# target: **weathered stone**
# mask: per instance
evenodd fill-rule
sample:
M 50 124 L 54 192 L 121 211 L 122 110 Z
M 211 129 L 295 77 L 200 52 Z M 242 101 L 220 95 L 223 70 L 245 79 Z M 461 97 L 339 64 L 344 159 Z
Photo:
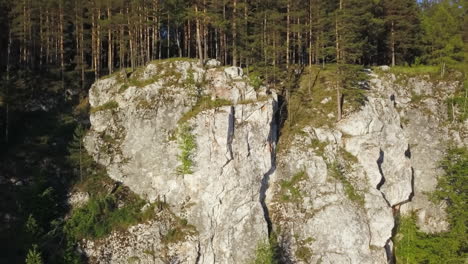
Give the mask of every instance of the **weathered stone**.
M 448 229 L 443 205 L 433 205 L 424 194 L 435 189 L 437 176 L 441 173 L 437 166 L 450 139 L 460 145 L 466 144 L 466 127 L 458 132 L 442 124 L 447 117 L 444 101 L 458 83 L 434 83 L 425 77 L 397 83 L 395 74 L 385 73 L 381 76 L 370 71 L 366 104 L 359 110 L 346 115 L 335 126 L 321 127 L 307 126 L 293 138 L 288 148 L 275 153 L 277 138 L 277 97 L 261 89 L 262 100 L 238 67 L 204 69 L 193 60 L 150 64 L 137 75 L 142 85 L 124 87 L 121 77 L 115 76 L 97 81 L 90 90 L 90 104 L 95 110 L 91 116 L 91 129 L 85 140 L 85 146 L 95 160 L 106 166 L 109 175 L 149 201 L 165 200 L 176 217 L 186 219 L 196 230 L 179 242 L 166 244 L 164 237 L 172 223 L 163 217 L 130 228 L 126 233 L 114 233 L 104 240 L 84 243 L 85 252 L 97 263 L 128 263 L 130 258 L 141 263 L 161 263 L 173 260 L 183 263 L 247 263 L 253 259 L 256 245 L 268 239 L 268 231 L 278 231 L 286 263 L 387 263 L 392 253 L 391 237 L 394 226 L 394 213 L 417 211 L 418 224 L 425 232 L 438 232 Z M 223 99 L 223 106 L 190 112 L 200 96 L 207 96 L 215 100 Z M 180 148 L 183 136 L 191 138 L 196 146 L 183 161 Z M 420 107 L 414 109 L 414 95 L 421 97 Z M 109 102 L 116 102 L 109 109 L 99 108 Z M 181 171 L 183 163 L 190 168 Z
M 206 67 L 209 68 L 215 68 L 220 66 L 221 64 L 221 62 L 215 59 L 209 59 L 205 64 Z
M 212 94 L 216 97 L 233 101 L 233 105 L 205 110 L 183 124 L 177 122 L 195 103 L 195 98 L 191 95 L 191 91 L 179 84 L 164 88 L 158 83 L 149 84 L 143 87 L 128 87 L 123 94 L 118 92 L 119 84 L 113 79 L 103 80 L 95 84 L 90 93 L 92 106 L 100 105 L 108 101 L 116 101 L 119 105 L 117 109 L 99 111 L 91 115 L 92 127 L 85 141 L 86 148 L 98 162 L 106 166 L 110 176 L 126 185 L 138 194 L 152 201 L 163 199 L 172 205 L 172 211 L 185 218 L 196 227 L 198 234 L 196 238 L 199 244 L 199 263 L 244 263 L 252 258 L 257 242 L 267 238 L 267 229 L 261 200 L 262 178 L 272 170 L 277 128 L 273 118 L 276 110 L 276 99 L 273 95 L 261 102 L 252 101 L 248 103 L 235 105 L 236 101 L 256 98 L 255 91 L 244 81 L 235 82 L 238 85 L 229 85 L 230 81 L 223 72 L 216 69 L 205 71 L 207 83 L 204 94 Z M 180 150 L 182 127 L 189 127 L 188 131 L 193 137 L 197 147 L 190 156 L 191 169 L 193 173 L 184 175 L 178 172 L 181 165 Z M 180 66 L 177 61 L 173 67 L 184 77 L 184 71 L 194 70 L 198 65 Z M 248 241 L 244 239 L 245 234 L 250 234 L 254 239 Z

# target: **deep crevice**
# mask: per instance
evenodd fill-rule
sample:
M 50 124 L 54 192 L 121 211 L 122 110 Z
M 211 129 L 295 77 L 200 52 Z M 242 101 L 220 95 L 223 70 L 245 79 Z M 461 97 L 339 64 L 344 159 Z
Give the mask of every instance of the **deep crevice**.
M 415 191 L 414 184 L 414 178 L 415 180 L 414 173 L 414 169 L 415 168 L 411 167 L 411 192 L 409 196 L 409 198 L 407 202 L 411 202 L 414 196 L 414 189 Z
M 230 110 L 231 110 L 229 114 L 229 121 L 227 135 L 227 146 L 229 154 L 229 160 L 232 160 L 233 158 L 232 144 L 235 130 L 235 107 L 233 106 L 232 105 Z
M 384 247 L 386 254 L 387 260 L 387 264 L 395 264 L 396 258 L 395 260 L 394 248 L 390 246 L 390 242 L 392 241 L 393 235 L 392 238 L 388 239 L 388 240 Z M 392 232 L 393 234 L 393 229 Z
M 272 224 L 271 219 L 269 214 L 269 210 L 266 204 L 266 192 L 269 186 L 269 180 L 271 175 L 275 170 L 275 166 L 273 163 L 273 165 L 270 169 L 264 176 L 261 183 L 260 194 L 260 201 L 263 211 L 265 220 L 267 224 L 268 234 L 269 238 L 272 233 Z
M 270 216 L 268 207 L 266 203 L 266 193 L 269 187 L 270 176 L 275 172 L 276 168 L 276 145 L 278 141 L 279 135 L 279 123 L 281 126 L 280 111 L 278 111 L 278 106 L 279 102 L 273 103 L 275 104 L 273 107 L 274 111 L 274 115 L 272 120 L 270 124 L 270 129 L 268 137 L 268 142 L 270 151 L 271 165 L 270 169 L 264 174 L 261 183 L 259 199 L 263 210 L 265 220 L 267 224 L 268 233 L 268 237 L 271 237 L 272 232 L 273 228 L 272 223 Z
M 200 262 L 201 254 L 201 250 L 200 241 L 198 241 L 197 246 L 197 256 L 195 262 L 195 264 L 201 263 Z
M 408 157 L 406 158 L 411 159 L 411 149 L 409 143 L 407 149 L 408 150 L 406 150 L 404 154 L 405 154 L 405 157 Z
M 381 175 L 381 180 L 377 185 L 376 187 L 379 191 L 385 182 L 386 181 L 383 173 L 382 166 L 382 165 L 384 161 L 384 153 L 381 148 L 379 152 L 379 157 L 376 162 L 377 162 L 378 167 L 380 175 Z

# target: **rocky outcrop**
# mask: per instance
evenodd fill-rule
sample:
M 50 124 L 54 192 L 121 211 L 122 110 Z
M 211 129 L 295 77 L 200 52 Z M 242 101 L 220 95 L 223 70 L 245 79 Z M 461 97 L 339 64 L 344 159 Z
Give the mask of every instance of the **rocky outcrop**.
M 118 76 L 96 82 L 90 92 L 90 102 L 93 109 L 110 102 L 115 102 L 116 107 L 95 112 L 91 116 L 92 128 L 85 141 L 88 150 L 98 162 L 106 166 L 110 176 L 128 186 L 137 193 L 151 201 L 164 201 L 171 205 L 171 210 L 194 226 L 197 232 L 196 239 L 199 246 L 197 263 L 245 263 L 251 258 L 258 241 L 268 237 L 262 204 L 262 180 L 272 171 L 277 128 L 274 119 L 277 101 L 274 95 L 257 100 L 258 94 L 249 84 L 241 69 L 226 68 L 214 68 L 206 71 L 194 62 L 165 62 L 157 65 L 151 64 L 144 69 L 142 77 L 136 80 L 141 83 L 150 79 L 159 80 L 138 87 L 130 85 L 123 92 Z M 201 106 L 196 103 L 205 97 L 211 97 L 215 105 L 217 101 L 227 105 L 196 112 Z M 173 71 L 170 76 L 179 76 L 178 81 L 163 77 L 169 69 Z M 254 239 L 245 240 L 246 233 Z M 187 148 L 186 144 L 194 144 L 193 148 Z M 184 148 L 188 153 L 182 154 Z M 122 254 L 123 259 L 128 254 Z
M 374 85 L 383 96 L 390 98 L 394 101 L 400 117 L 404 135 L 408 142 L 408 148 L 405 154 L 410 157 L 413 175 L 411 203 L 406 203 L 401 206 L 401 212 L 405 214 L 416 213 L 418 226 L 424 231 L 430 233 L 445 231 L 449 228 L 444 208 L 445 204 L 435 204 L 428 199 L 428 195 L 435 189 L 437 182 L 437 177 L 443 173 L 438 164 L 445 154 L 445 150 L 451 145 L 458 146 L 468 145 L 468 123 L 458 124 L 451 122 L 447 112 L 446 100 L 454 94 L 461 82 L 454 78 L 450 81 L 433 81 L 430 76 L 424 76 L 405 78 L 391 74 L 387 74 L 374 80 Z
M 394 213 L 417 211 L 420 226 L 428 233 L 447 229 L 443 206 L 431 204 L 424 193 L 435 188 L 438 161 L 450 139 L 461 145 L 465 136 L 443 125 L 447 114 L 441 103 L 459 83 L 435 83 L 423 78 L 413 78 L 403 83 L 388 71 L 378 75 L 370 73 L 366 104 L 337 123 L 319 127 L 307 126 L 276 154 L 279 125 L 277 121 L 278 97 L 273 93 L 267 94 L 264 89 L 254 89 L 239 67 L 220 68 L 218 62 L 210 61 L 205 69 L 193 61 L 168 61 L 151 63 L 129 75 L 120 73 L 95 83 L 90 91 L 91 129 L 85 140 L 85 146 L 96 161 L 106 166 L 109 175 L 149 201 L 170 207 L 157 213 L 156 219 L 130 228 L 125 232 L 117 232 L 99 241 L 87 241 L 82 247 L 95 263 L 127 263 L 131 257 L 137 263 L 166 263 L 171 260 L 181 263 L 247 263 L 253 259 L 256 246 L 274 233 L 278 238 L 284 263 L 386 263 L 392 260 L 392 231 L 395 225 Z M 415 94 L 423 98 L 424 109 L 414 107 Z M 168 239 L 178 227 L 183 235 L 174 240 Z
M 375 87 L 371 87 L 367 97 L 367 104 L 341 121 L 333 128 L 320 128 L 306 127 L 294 140 L 290 149 L 284 153 L 279 153 L 278 160 L 279 167 L 273 182 L 271 206 L 275 208 L 275 223 L 282 229 L 282 235 L 290 240 L 289 249 L 294 260 L 301 263 L 317 262 L 326 263 L 384 263 L 391 258 L 391 248 L 390 241 L 395 223 L 391 207 L 409 201 L 412 191 L 412 173 L 410 159 L 406 154 L 408 147 L 408 141 L 401 126 L 398 112 L 391 99 L 382 97 Z M 284 197 L 296 192 L 297 199 L 292 202 Z M 304 173 L 304 178 L 300 180 L 293 179 L 297 173 Z

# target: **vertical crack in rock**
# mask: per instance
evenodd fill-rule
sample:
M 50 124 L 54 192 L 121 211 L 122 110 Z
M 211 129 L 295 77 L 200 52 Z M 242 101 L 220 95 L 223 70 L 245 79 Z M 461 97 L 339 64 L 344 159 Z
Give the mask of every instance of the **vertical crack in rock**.
M 228 125 L 227 138 L 226 142 L 227 152 L 225 155 L 227 159 L 226 163 L 221 167 L 221 171 L 220 175 L 222 175 L 224 171 L 224 169 L 234 158 L 233 154 L 232 145 L 233 140 L 235 131 L 235 107 L 231 105 L 228 120 Z
M 384 158 L 385 154 L 383 150 L 381 148 L 379 151 L 379 157 L 376 162 L 377 162 L 378 167 L 380 175 L 381 175 L 381 181 L 376 185 L 377 190 L 379 190 L 388 206 L 391 207 L 391 205 L 387 199 L 384 192 L 381 191 L 381 187 L 385 184 L 386 180 L 383 172 L 382 165 L 384 161 Z
M 260 195 L 259 199 L 263 210 L 265 220 L 267 224 L 268 232 L 268 233 L 269 238 L 272 231 L 272 224 L 271 219 L 269 214 L 269 210 L 266 204 L 266 192 L 269 186 L 269 181 L 270 177 L 273 173 L 275 170 L 274 157 L 271 158 L 273 158 L 272 162 L 272 166 L 269 170 L 263 177 L 262 181 L 261 182 Z
M 379 157 L 376 162 L 378 166 L 379 172 L 381 176 L 381 181 L 377 184 L 376 188 L 381 192 L 382 196 L 387 204 L 388 206 L 392 208 L 384 193 L 380 191 L 382 186 L 385 184 L 385 177 L 383 172 L 382 165 L 384 161 L 385 154 L 383 150 L 381 148 L 379 151 Z M 393 252 L 393 251 L 390 244 L 392 235 L 387 242 L 384 247 L 387 258 L 387 263 L 389 264 L 393 263 L 392 261 L 394 257 Z M 394 228 L 395 230 L 395 226 L 394 224 Z
M 278 132 L 278 128 L 277 123 L 279 119 L 279 115 L 276 110 L 277 106 L 276 102 L 272 102 L 275 104 L 273 108 L 274 108 L 274 115 L 270 124 L 270 129 L 267 142 L 269 146 L 270 152 L 271 166 L 269 170 L 264 175 L 261 182 L 260 193 L 259 198 L 263 211 L 265 220 L 267 224 L 268 237 L 270 237 L 272 230 L 272 224 L 270 216 L 268 207 L 266 203 L 266 193 L 269 187 L 269 183 L 270 177 L 275 171 L 276 167 L 276 158 L 275 147 L 277 139 Z
M 409 143 L 407 149 L 405 152 L 406 153 L 404 153 L 406 158 L 411 159 L 411 149 Z
M 376 162 L 377 162 L 378 167 L 380 175 L 381 175 L 381 181 L 376 185 L 377 190 L 380 190 L 383 185 L 384 185 L 385 181 L 385 179 L 382 168 L 382 165 L 384 161 L 384 153 L 381 148 L 379 152 L 379 157 Z
M 229 156 L 228 161 L 228 162 L 232 160 L 233 158 L 232 144 L 234 135 L 235 125 L 235 107 L 233 106 L 230 107 L 229 119 L 227 139 L 227 147 Z
M 197 242 L 197 254 L 195 262 L 195 264 L 199 264 L 200 263 L 201 253 L 201 247 L 199 239 Z
M 387 263 L 390 264 L 394 264 L 395 262 L 395 257 L 392 246 L 391 241 L 392 243 L 391 237 L 387 242 L 384 247 L 387 258 Z

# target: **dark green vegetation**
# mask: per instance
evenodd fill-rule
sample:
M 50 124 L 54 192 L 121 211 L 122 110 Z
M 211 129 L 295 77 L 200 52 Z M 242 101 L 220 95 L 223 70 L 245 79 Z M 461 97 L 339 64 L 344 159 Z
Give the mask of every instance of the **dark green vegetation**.
M 256 248 L 254 260 L 249 263 L 250 264 L 279 264 L 279 250 L 278 244 L 274 238 L 272 238 L 268 241 L 259 241 Z M 274 235 L 271 237 L 275 237 Z
M 140 212 L 145 202 L 133 194 L 123 194 L 122 186 L 118 189 L 112 194 L 93 197 L 85 205 L 74 210 L 71 216 L 67 221 L 65 228 L 66 233 L 75 239 L 79 240 L 85 238 L 91 239 L 103 237 L 107 235 L 113 230 L 124 230 L 131 225 L 150 219 L 153 215 L 155 209 L 150 205 L 144 212 Z M 126 204 L 120 208 L 118 207 L 119 199 L 121 203 L 122 198 L 118 197 L 123 195 L 126 195 L 125 199 Z
M 178 157 L 182 164 L 176 169 L 179 174 L 193 174 L 192 168 L 194 164 L 193 157 L 193 152 L 197 149 L 196 138 L 192 133 L 192 129 L 188 124 L 184 124 L 179 128 L 178 135 L 178 142 L 181 153 Z
M 447 203 L 447 209 L 450 226 L 450 231 L 438 234 L 427 234 L 422 232 L 417 228 L 415 216 L 403 217 L 399 219 L 397 234 L 395 238 L 396 258 L 399 263 L 407 263 L 411 264 L 422 263 L 436 264 L 441 263 L 465 263 L 468 256 L 468 231 L 467 227 L 468 211 L 468 149 L 464 148 L 451 148 L 448 152 L 445 158 L 441 163 L 441 166 L 444 170 L 444 174 L 439 178 L 436 191 L 432 195 L 435 202 L 443 201 Z

